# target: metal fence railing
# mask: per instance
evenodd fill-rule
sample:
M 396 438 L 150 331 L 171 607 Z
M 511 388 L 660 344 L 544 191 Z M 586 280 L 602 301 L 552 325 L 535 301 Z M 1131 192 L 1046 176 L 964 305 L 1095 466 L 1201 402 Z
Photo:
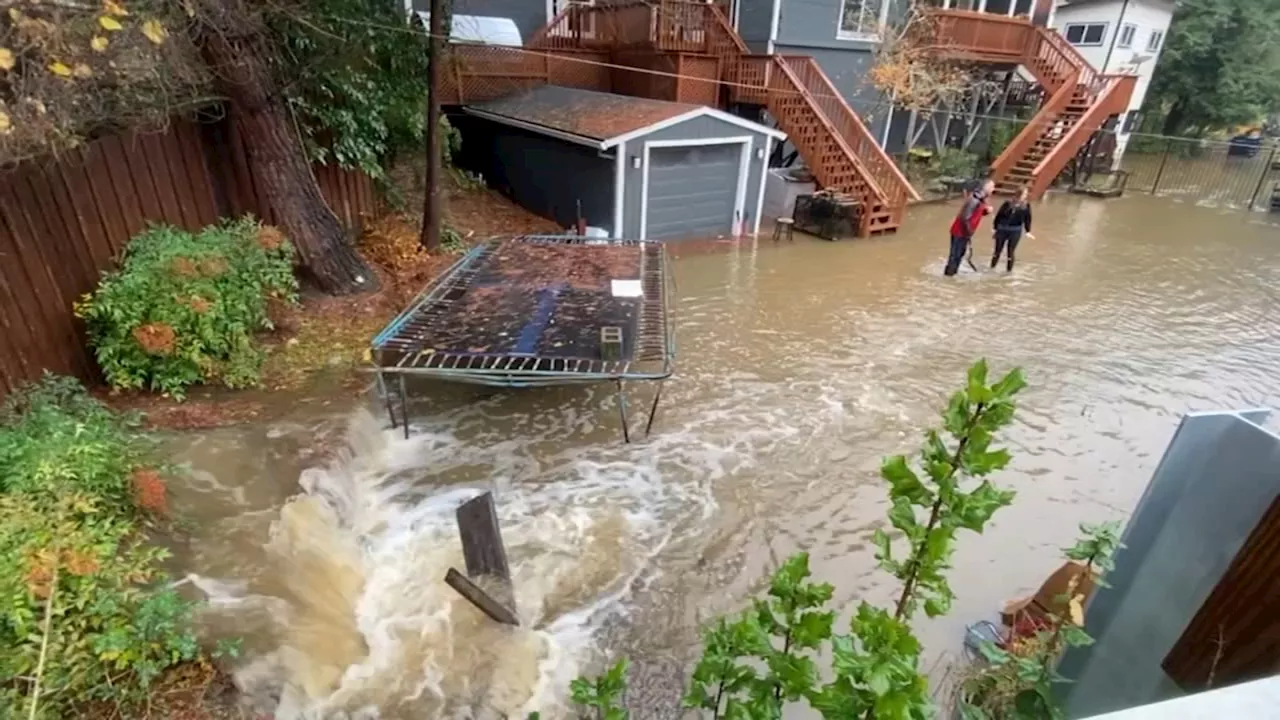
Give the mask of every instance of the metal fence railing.
M 1244 209 L 1260 209 L 1268 206 L 1275 186 L 1280 179 L 1280 155 L 1274 142 L 1230 142 L 1134 134 L 1129 140 L 1119 167 L 1128 173 L 1127 192 L 1182 198 L 1202 206 Z

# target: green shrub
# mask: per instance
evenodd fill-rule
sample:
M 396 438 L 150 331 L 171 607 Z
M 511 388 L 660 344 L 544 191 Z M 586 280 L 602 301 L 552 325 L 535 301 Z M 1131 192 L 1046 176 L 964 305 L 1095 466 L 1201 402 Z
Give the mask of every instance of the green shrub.
M 247 218 L 207 227 L 195 234 L 164 225 L 150 228 L 130 241 L 120 270 L 106 275 L 95 292 L 76 305 L 76 313 L 86 321 L 90 343 L 108 382 L 117 389 L 148 388 L 181 397 L 189 385 L 218 382 L 230 387 L 250 386 L 258 382 L 263 354 L 254 341 L 255 332 L 272 327 L 266 308 L 270 298 L 293 302 L 296 297 L 297 284 L 292 272 L 293 248 L 278 231 Z
M 944 147 L 938 149 L 934 157 L 934 170 L 939 177 L 958 178 L 967 178 L 975 176 L 978 167 L 978 156 L 971 152 L 954 148 Z
M 0 411 L 0 466 L 6 469 L 0 489 L 0 679 L 0 719 L 30 715 L 37 681 L 39 689 L 35 718 L 64 718 L 81 704 L 100 700 L 116 707 L 137 703 L 160 672 L 176 663 L 195 658 L 199 649 L 189 628 L 190 606 L 165 586 L 160 566 L 168 553 L 145 544 L 141 526 L 151 510 L 163 509 L 164 486 L 157 473 L 146 465 L 149 447 L 133 419 L 114 415 L 71 380 L 47 377 L 44 381 L 11 397 Z

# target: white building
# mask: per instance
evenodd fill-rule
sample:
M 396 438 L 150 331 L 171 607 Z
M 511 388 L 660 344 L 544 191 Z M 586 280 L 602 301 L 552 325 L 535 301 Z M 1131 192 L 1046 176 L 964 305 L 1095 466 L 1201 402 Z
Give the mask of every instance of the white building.
M 1121 120 L 1117 137 L 1117 157 L 1122 153 L 1130 131 L 1134 128 L 1167 36 L 1175 8 L 1175 0 L 1060 0 L 1050 21 L 1095 69 L 1103 73 L 1138 74 L 1138 79 L 1129 106 L 1129 112 Z

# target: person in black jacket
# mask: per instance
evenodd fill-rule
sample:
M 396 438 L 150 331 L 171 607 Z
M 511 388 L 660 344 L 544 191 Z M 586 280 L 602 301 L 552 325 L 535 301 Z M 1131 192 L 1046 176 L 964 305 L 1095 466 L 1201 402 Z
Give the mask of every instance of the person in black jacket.
M 1005 201 L 998 210 L 993 222 L 995 247 L 990 266 L 993 270 L 997 265 L 1001 255 L 1007 249 L 1007 271 L 1012 271 L 1015 261 L 1015 251 L 1024 232 L 1029 237 L 1035 239 L 1031 233 L 1032 219 L 1032 212 L 1027 200 L 1028 192 L 1024 186 L 1015 199 Z

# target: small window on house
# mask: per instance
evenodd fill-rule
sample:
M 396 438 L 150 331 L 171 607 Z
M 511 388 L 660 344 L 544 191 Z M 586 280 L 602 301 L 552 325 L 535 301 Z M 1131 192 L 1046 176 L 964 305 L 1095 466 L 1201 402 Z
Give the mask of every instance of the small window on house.
M 1132 48 L 1137 29 L 1136 25 L 1130 24 L 1125 24 L 1122 27 L 1117 43 L 1117 47 L 1124 49 Z
M 889 0 L 842 0 L 840 22 L 837 37 L 841 39 L 878 39 L 881 26 L 886 22 Z
M 1158 31 L 1153 31 L 1149 37 L 1147 48 L 1147 52 L 1155 52 L 1160 49 L 1163 38 L 1163 32 L 1156 30 Z
M 1064 34 L 1069 43 L 1079 46 L 1098 46 L 1102 44 L 1107 28 L 1107 23 L 1091 23 L 1087 24 L 1071 24 L 1066 26 Z

